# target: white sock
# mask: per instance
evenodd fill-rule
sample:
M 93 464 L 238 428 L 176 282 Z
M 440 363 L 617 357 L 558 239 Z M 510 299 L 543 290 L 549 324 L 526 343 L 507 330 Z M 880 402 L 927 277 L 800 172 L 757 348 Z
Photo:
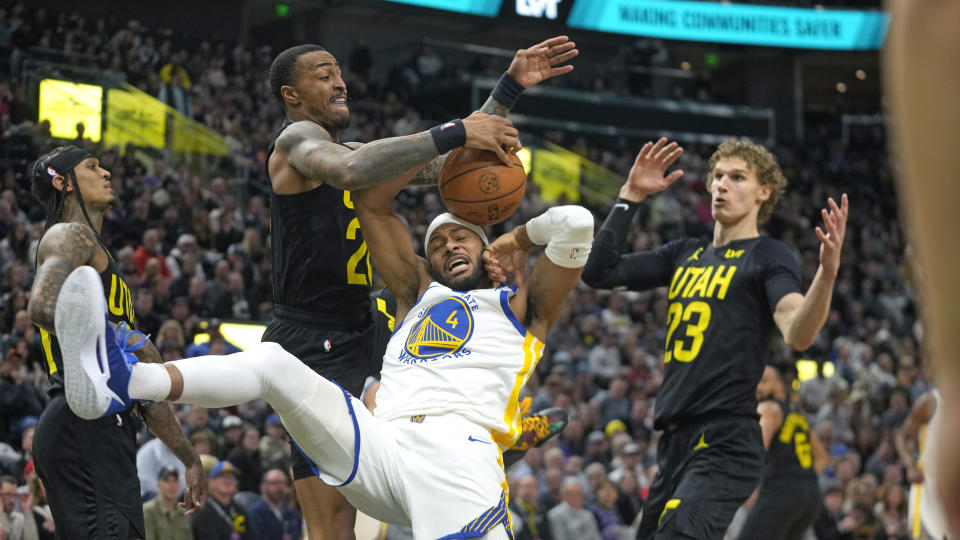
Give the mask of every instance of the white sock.
M 165 368 L 160 364 L 152 364 L 139 362 L 133 365 L 132 372 L 128 385 L 128 392 L 131 398 L 157 402 L 166 400 L 169 394 L 171 383 L 170 377 Z
M 213 408 L 228 407 L 256 399 L 264 399 L 279 412 L 292 412 L 309 394 L 314 373 L 296 358 L 274 343 L 261 343 L 246 351 L 224 356 L 204 356 L 169 362 L 183 375 L 183 390 L 178 399 L 171 401 Z M 128 385 L 130 398 L 157 401 L 167 400 L 171 387 L 171 380 L 166 368 L 159 364 L 146 364 L 136 363 Z

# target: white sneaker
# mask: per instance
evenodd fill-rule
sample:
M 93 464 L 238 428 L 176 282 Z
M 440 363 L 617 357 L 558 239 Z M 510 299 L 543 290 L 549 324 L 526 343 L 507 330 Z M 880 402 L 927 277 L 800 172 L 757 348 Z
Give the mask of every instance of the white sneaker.
M 107 305 L 100 277 L 91 266 L 80 266 L 71 273 L 65 281 L 57 300 L 55 315 L 55 329 L 63 359 L 64 369 L 65 394 L 69 407 L 80 418 L 91 420 L 127 409 L 132 403 L 127 391 L 132 365 L 138 361 L 130 351 L 137 349 L 127 347 L 126 343 L 131 333 L 122 322 L 115 335 L 108 318 Z M 146 341 L 145 337 L 140 341 L 140 346 Z

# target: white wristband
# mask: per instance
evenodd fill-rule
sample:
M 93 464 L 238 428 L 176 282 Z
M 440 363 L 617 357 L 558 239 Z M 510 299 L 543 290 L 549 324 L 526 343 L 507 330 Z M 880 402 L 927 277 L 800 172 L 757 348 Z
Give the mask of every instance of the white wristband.
M 537 245 L 546 245 L 545 254 L 556 265 L 568 268 L 576 268 L 585 266 L 592 245 L 594 225 L 593 215 L 583 207 L 570 205 L 550 208 L 543 214 L 528 221 L 525 227 L 530 241 Z

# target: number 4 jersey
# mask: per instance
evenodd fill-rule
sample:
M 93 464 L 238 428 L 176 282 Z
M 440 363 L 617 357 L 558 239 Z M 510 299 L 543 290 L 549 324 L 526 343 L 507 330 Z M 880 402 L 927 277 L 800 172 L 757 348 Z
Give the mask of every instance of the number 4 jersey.
M 774 326 L 773 314 L 779 301 L 788 294 L 801 291 L 799 265 L 788 245 L 772 239 L 759 237 L 734 241 L 720 247 L 714 247 L 711 241 L 684 239 L 671 242 L 646 255 L 647 260 L 659 269 L 659 280 L 650 286 L 667 285 L 668 311 L 664 357 L 665 367 L 664 380 L 656 402 L 655 423 L 658 429 L 669 423 L 689 421 L 707 413 L 722 413 L 754 415 L 757 407 L 755 389 L 764 367 Z

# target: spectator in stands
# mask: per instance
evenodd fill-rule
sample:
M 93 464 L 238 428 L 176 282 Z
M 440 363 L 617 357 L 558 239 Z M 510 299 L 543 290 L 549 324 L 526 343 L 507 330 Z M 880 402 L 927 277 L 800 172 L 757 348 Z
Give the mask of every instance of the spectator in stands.
M 554 540 L 600 540 L 601 536 L 597 523 L 592 513 L 583 508 L 583 489 L 579 481 L 573 478 L 569 478 L 563 483 L 562 494 L 563 501 L 548 512 L 548 521 Z
M 516 540 L 552 540 L 545 509 L 539 507 L 537 503 L 538 489 L 537 479 L 532 475 L 527 474 L 519 477 L 515 494 L 510 500 L 510 510 L 519 516 L 519 523 L 515 520 L 513 524 Z
M 603 540 L 621 540 L 627 533 L 626 526 L 622 520 L 616 506 L 618 492 L 615 483 L 605 479 L 598 484 L 596 491 L 596 503 L 591 506 L 590 510 L 597 521 Z
M 300 537 L 303 526 L 301 517 L 288 503 L 291 494 L 290 481 L 286 474 L 281 469 L 271 469 L 264 473 L 260 488 L 261 497 L 251 505 L 249 512 L 251 521 L 256 531 L 258 540 L 287 540 Z
M 34 493 L 33 489 L 30 485 L 26 484 L 18 487 L 16 491 L 17 495 L 17 503 L 21 513 L 24 515 L 23 540 L 55 540 L 54 528 L 52 519 L 42 513 L 35 511 Z
M 545 471 L 544 478 L 545 489 L 539 494 L 536 500 L 537 506 L 545 513 L 552 509 L 562 501 L 562 488 L 565 477 L 563 469 L 555 467 L 550 467 Z
M 172 469 L 177 472 L 178 488 L 174 494 L 175 496 L 182 492 L 186 486 L 183 476 L 185 467 L 170 449 L 158 438 L 153 438 L 145 443 L 137 450 L 136 463 L 140 486 L 141 500 L 145 501 L 155 498 L 162 488 L 157 481 L 161 474 Z
M 244 429 L 240 445 L 234 448 L 227 456 L 227 460 L 236 465 L 240 469 L 239 484 L 239 491 L 257 492 L 263 469 L 261 463 L 261 459 L 259 447 L 260 439 L 260 431 L 252 425 L 247 425 Z
M 247 514 L 240 509 L 233 500 L 234 496 L 237 492 L 237 480 L 238 470 L 228 461 L 221 461 L 211 469 L 209 485 L 210 497 L 205 507 L 192 517 L 191 523 L 194 537 L 198 539 L 211 540 L 257 540 L 257 534 Z
M 144 517 L 147 540 L 193 540 L 194 536 L 190 518 L 185 513 L 184 509 L 178 505 L 178 499 L 181 488 L 180 473 L 176 467 L 168 465 L 162 467 L 156 477 L 159 494 L 144 505 Z
M 220 446 L 222 455 L 227 456 L 236 448 L 240 445 L 243 434 L 243 422 L 238 416 L 232 415 L 226 415 L 221 422 L 221 433 Z
M 9 539 L 14 540 L 18 540 L 22 537 L 24 524 L 24 515 L 20 512 L 15 510 L 16 502 L 16 495 L 17 483 L 16 479 L 10 476 L 0 477 L 0 530 L 4 531 Z
M 25 429 L 35 425 L 48 398 L 34 384 L 32 378 L 28 377 L 22 354 L 15 349 L 9 349 L 3 360 L 2 373 L 0 373 L 0 425 L 2 440 L 18 440 Z
M 259 444 L 259 448 L 261 459 L 261 463 L 264 469 L 268 469 L 283 466 L 290 455 L 290 446 L 287 440 L 287 434 L 281 422 L 279 415 L 273 414 L 266 419 L 265 430 L 266 434 L 262 437 Z
M 158 271 L 166 279 L 171 279 L 170 273 L 166 263 L 166 259 L 160 248 L 160 239 L 159 232 L 155 229 L 148 229 L 143 233 L 141 245 L 136 250 L 134 254 L 134 263 L 136 267 L 138 276 L 142 278 L 145 274 L 147 261 L 153 259 L 157 259 L 159 263 Z

